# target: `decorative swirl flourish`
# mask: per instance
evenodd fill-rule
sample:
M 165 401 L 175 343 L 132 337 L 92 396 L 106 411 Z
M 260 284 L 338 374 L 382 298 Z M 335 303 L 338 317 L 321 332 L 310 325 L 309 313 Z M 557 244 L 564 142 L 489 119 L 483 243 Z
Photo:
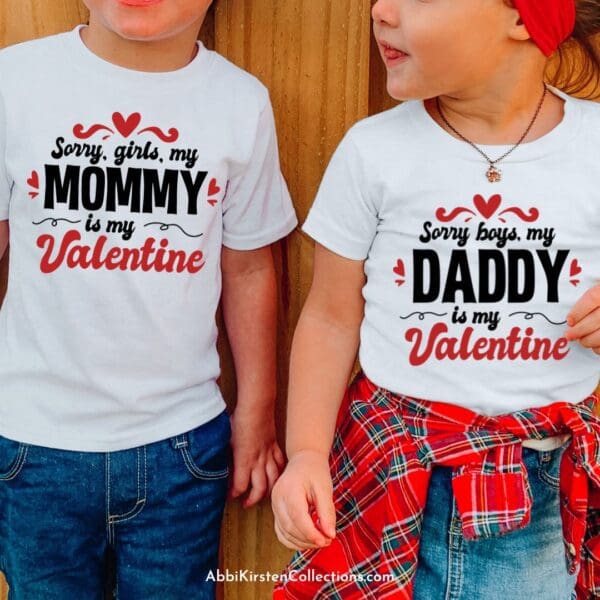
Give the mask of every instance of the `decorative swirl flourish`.
M 480 194 L 475 194 L 473 198 L 473 204 L 475 209 L 486 221 L 490 219 L 495 215 L 502 204 L 502 198 L 500 194 L 495 194 L 486 199 Z M 516 206 L 509 206 L 496 215 L 500 221 L 504 223 L 507 221 L 501 216 L 511 212 L 524 222 L 533 222 L 537 220 L 540 214 L 538 208 L 532 207 L 526 211 Z M 453 220 L 463 213 L 467 213 L 471 215 L 464 219 L 466 223 L 471 220 L 476 214 L 471 208 L 464 206 L 459 206 L 449 211 L 442 207 L 437 208 L 435 212 L 436 218 L 442 222 L 448 222 Z
M 168 133 L 163 132 L 160 128 L 154 126 L 150 126 L 143 129 L 138 132 L 138 136 L 139 135 L 145 132 L 149 132 L 153 133 L 164 142 L 173 142 L 177 140 L 179 135 L 177 128 L 171 127 L 168 131 Z
M 114 134 L 114 130 L 104 125 L 98 124 L 92 125 L 89 129 L 85 130 L 83 124 L 79 123 L 73 126 L 73 132 L 75 136 L 81 139 L 86 139 L 90 137 L 100 130 L 105 130 L 110 132 Z
M 55 227 L 57 226 L 59 221 L 65 221 L 74 224 L 79 223 L 82 221 L 80 220 L 71 220 L 64 218 L 55 218 L 49 217 L 38 222 L 32 221 L 32 224 L 37 225 L 39 225 L 47 221 L 51 221 L 51 225 Z
M 539 210 L 534 207 L 530 208 L 528 214 L 519 207 L 510 207 L 499 213 L 498 217 L 500 221 L 505 222 L 505 220 L 500 217 L 506 213 L 513 213 L 519 217 L 522 220 L 526 222 L 533 222 L 537 220 L 539 216 Z
M 159 225 L 161 231 L 166 231 L 171 227 L 175 227 L 179 229 L 187 236 L 192 238 L 196 238 L 200 237 L 204 234 L 202 233 L 195 235 L 187 233 L 179 224 L 174 223 L 170 224 L 158 222 L 150 222 L 152 223 L 147 223 L 143 226 L 147 227 L 151 225 Z
M 548 318 L 544 313 L 538 312 L 533 313 L 525 311 L 519 311 L 517 312 L 513 312 L 508 316 L 512 316 L 521 314 L 525 315 L 523 319 L 530 320 L 535 316 L 539 315 L 543 317 L 550 323 L 556 325 L 562 325 L 566 324 L 566 320 L 559 322 L 555 322 Z
M 406 316 L 400 316 L 400 318 L 404 320 L 409 318 L 413 316 L 414 315 L 418 315 L 419 320 L 424 320 L 426 315 L 444 316 L 448 314 L 447 313 L 423 312 L 416 311 Z
M 135 132 L 142 119 L 142 115 L 138 112 L 134 112 L 128 115 L 124 115 L 119 111 L 112 113 L 112 123 L 114 129 L 108 125 L 100 123 L 96 123 L 90 126 L 86 129 L 84 125 L 80 123 L 75 124 L 73 128 L 73 132 L 76 137 L 82 139 L 86 139 L 92 136 L 99 131 L 105 131 L 112 135 L 117 131 L 122 137 L 127 138 Z M 150 126 L 137 131 L 137 135 L 147 132 L 154 134 L 160 139 L 165 142 L 171 143 L 175 141 L 179 138 L 179 132 L 177 128 L 172 127 L 166 132 L 157 126 Z M 105 135 L 102 139 L 108 139 L 111 135 Z
M 435 210 L 435 215 L 438 220 L 442 222 L 448 222 L 454 220 L 460 213 L 466 212 L 472 215 L 469 219 L 470 220 L 476 213 L 470 209 L 465 207 L 459 207 L 452 209 L 448 214 L 445 208 L 441 207 Z

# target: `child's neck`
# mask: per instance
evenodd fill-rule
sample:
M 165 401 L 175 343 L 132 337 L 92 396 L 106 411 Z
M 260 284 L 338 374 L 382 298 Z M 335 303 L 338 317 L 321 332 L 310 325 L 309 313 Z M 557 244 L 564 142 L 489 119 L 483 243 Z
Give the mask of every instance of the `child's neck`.
M 163 72 L 176 70 L 185 66 L 191 61 L 196 53 L 196 40 L 201 23 L 197 24 L 168 38 L 158 40 L 144 41 L 130 40 L 122 37 L 90 17 L 90 25 L 81 29 L 81 38 L 90 51 L 107 61 L 122 67 L 134 70 L 152 72 Z
M 518 141 L 532 120 L 543 92 L 542 80 L 526 86 L 515 86 L 513 93 L 489 96 L 465 95 L 443 95 L 439 97 L 440 103 L 446 119 L 464 136 L 476 144 L 513 144 Z M 524 142 L 532 141 L 546 134 L 553 129 L 562 121 L 564 114 L 564 100 L 548 90 L 540 110 Z M 441 118 L 436 106 L 436 99 L 432 98 L 425 101 L 425 107 L 430 116 L 451 135 L 457 137 L 447 126 Z

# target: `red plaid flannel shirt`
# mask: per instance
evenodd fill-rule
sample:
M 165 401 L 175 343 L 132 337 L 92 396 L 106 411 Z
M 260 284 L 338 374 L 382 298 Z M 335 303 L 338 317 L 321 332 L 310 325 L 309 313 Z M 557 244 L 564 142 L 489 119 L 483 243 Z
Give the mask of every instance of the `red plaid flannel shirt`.
M 419 547 L 421 524 L 432 465 L 453 466 L 452 487 L 461 519 L 464 538 L 473 539 L 506 533 L 529 524 L 532 501 L 526 469 L 522 461 L 522 440 L 530 438 L 540 439 L 561 433 L 571 432 L 571 440 L 562 456 L 560 468 L 560 494 L 566 567 L 571 574 L 581 565 L 577 578 L 577 599 L 600 598 L 600 418 L 592 411 L 599 397 L 593 394 L 578 403 L 556 402 L 548 406 L 488 417 L 455 405 L 393 394 L 378 387 L 361 373 L 347 391 L 339 411 L 330 459 L 336 514 L 336 537 L 329 547 L 296 551 L 275 587 L 272 598 L 304 600 L 411 598 Z M 331 578 L 331 573 L 354 574 L 353 578 Z

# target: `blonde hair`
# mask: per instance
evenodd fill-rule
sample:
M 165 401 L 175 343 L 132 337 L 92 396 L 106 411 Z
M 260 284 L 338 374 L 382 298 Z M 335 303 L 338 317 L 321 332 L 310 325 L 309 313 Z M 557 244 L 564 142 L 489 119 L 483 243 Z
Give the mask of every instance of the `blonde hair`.
M 576 0 L 576 21 L 573 33 L 559 48 L 548 64 L 547 75 L 550 83 L 570 94 L 577 95 L 582 97 L 596 99 L 600 98 L 600 41 L 598 37 L 600 30 L 600 0 Z

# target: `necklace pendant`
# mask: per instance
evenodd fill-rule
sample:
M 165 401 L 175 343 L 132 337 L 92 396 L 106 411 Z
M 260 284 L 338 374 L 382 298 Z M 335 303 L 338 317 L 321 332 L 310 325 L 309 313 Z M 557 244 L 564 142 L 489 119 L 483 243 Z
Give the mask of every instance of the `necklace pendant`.
M 489 169 L 487 170 L 486 175 L 488 179 L 488 181 L 492 183 L 501 181 L 501 171 L 494 166 L 495 165 L 490 165 Z

